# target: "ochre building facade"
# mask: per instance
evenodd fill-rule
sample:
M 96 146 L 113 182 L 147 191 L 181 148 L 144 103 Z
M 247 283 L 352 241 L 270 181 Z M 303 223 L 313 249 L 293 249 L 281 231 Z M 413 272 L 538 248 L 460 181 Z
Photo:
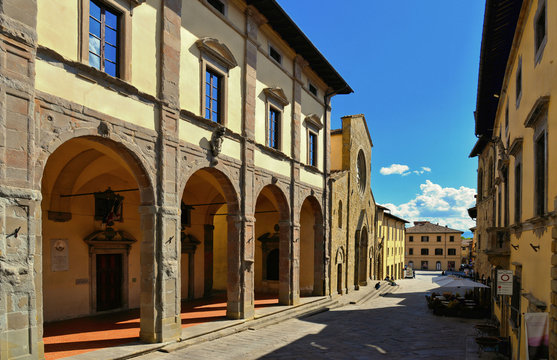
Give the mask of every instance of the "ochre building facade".
M 414 269 L 429 270 L 459 270 L 461 263 L 461 239 L 462 231 L 453 229 L 426 221 L 415 221 L 413 226 L 406 229 L 406 265 Z
M 388 276 L 391 279 L 399 279 L 404 278 L 405 254 L 405 227 L 408 221 L 391 214 L 390 210 L 380 205 L 377 205 L 376 221 L 377 237 L 377 257 L 375 262 L 377 269 L 376 278 L 380 280 L 384 279 Z
M 477 142 L 470 156 L 478 158 L 477 230 L 477 263 L 482 261 L 477 273 L 491 279 L 493 315 L 499 324 L 500 335 L 510 339 L 513 360 L 527 358 L 525 313 L 547 313 L 549 320 L 549 358 L 557 358 L 557 283 L 556 256 L 557 232 L 556 228 L 557 166 L 553 159 L 557 156 L 554 126 L 557 126 L 557 109 L 553 97 L 557 89 L 557 79 L 553 62 L 557 53 L 555 3 L 547 0 L 487 1 L 483 34 L 475 118 Z M 497 270 L 510 270 L 513 274 L 513 295 L 497 296 Z
M 147 342 L 167 342 L 181 337 L 180 302 L 220 293 L 225 294 L 227 318 L 253 318 L 257 293 L 273 294 L 282 305 L 297 305 L 303 295 L 329 295 L 357 287 L 373 274 L 374 202 L 369 188 L 371 143 L 363 115 L 343 118 L 341 171 L 359 168 L 330 185 L 331 156 L 330 97 L 353 91 L 274 0 L 147 0 L 5 0 L 0 7 L 0 82 L 0 201 L 0 360 L 44 358 L 43 322 L 134 308 L 140 308 L 140 338 Z M 342 199 L 344 229 L 330 237 L 329 220 Z M 347 185 L 345 196 L 331 201 L 331 189 Z
M 343 294 L 357 289 L 362 285 L 366 285 L 369 279 L 374 276 L 373 259 L 375 244 L 375 203 L 370 185 L 370 162 L 373 145 L 364 115 L 343 116 L 341 129 L 331 130 L 331 176 L 330 180 L 331 194 L 331 215 L 330 219 L 331 233 L 331 293 Z

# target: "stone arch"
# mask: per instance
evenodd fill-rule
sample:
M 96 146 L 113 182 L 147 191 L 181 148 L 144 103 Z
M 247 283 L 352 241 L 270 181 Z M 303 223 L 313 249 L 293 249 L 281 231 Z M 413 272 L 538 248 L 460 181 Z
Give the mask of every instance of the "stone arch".
M 244 318 L 246 310 L 242 298 L 248 289 L 242 289 L 240 273 L 241 262 L 240 225 L 241 221 L 239 197 L 234 183 L 232 182 L 226 167 L 219 164 L 215 166 L 205 166 L 209 162 L 198 161 L 189 168 L 189 175 L 182 180 L 180 185 L 181 193 L 180 199 L 185 199 L 188 193 L 188 186 L 199 186 L 199 180 L 210 181 L 212 190 L 200 196 L 204 199 L 199 199 L 203 205 L 199 220 L 203 222 L 197 229 L 198 235 L 202 239 L 203 252 L 197 260 L 203 262 L 201 277 L 196 277 L 192 271 L 191 263 L 196 261 L 195 249 L 193 250 L 194 254 L 189 254 L 187 259 L 188 265 L 188 287 L 193 282 L 199 282 L 202 278 L 203 292 L 195 297 L 208 296 L 213 290 L 213 275 L 214 267 L 220 264 L 224 266 L 216 274 L 216 279 L 220 279 L 222 288 L 218 286 L 218 290 L 226 290 L 227 302 L 227 308 L 226 317 L 231 318 Z M 225 220 L 221 227 L 215 228 L 216 212 L 224 205 L 226 205 Z M 223 239 L 224 243 L 220 243 L 218 252 L 214 252 L 214 240 Z M 220 235 L 226 234 L 226 238 L 213 236 L 218 229 L 225 232 Z M 212 261 L 218 255 L 217 259 L 225 259 L 222 261 Z M 218 216 L 219 220 L 225 216 Z M 194 178 L 196 184 L 192 184 Z
M 283 199 L 288 208 L 287 212 L 290 213 L 290 203 L 288 199 L 290 198 L 290 190 L 289 185 L 285 183 L 274 178 L 266 180 L 256 178 L 254 186 L 254 199 L 258 199 L 263 189 L 267 188 L 272 189 L 273 194 L 276 194 L 277 199 Z M 246 209 L 246 212 L 248 212 L 252 209 Z M 285 211 L 287 209 L 281 209 Z M 252 205 L 255 206 L 255 203 Z
M 341 247 L 338 247 L 335 258 L 335 264 L 344 263 L 345 261 L 345 251 L 343 246 L 339 246 Z
M 155 171 L 152 163 L 143 154 L 138 145 L 113 132 L 109 132 L 103 136 L 99 136 L 97 128 L 81 128 L 76 130 L 62 132 L 48 143 L 44 143 L 35 163 L 35 175 L 43 194 L 47 189 L 44 182 L 55 155 L 64 149 L 64 145 L 84 149 L 76 156 L 66 161 L 61 169 L 54 169 L 57 178 L 48 185 L 54 187 L 71 188 L 76 185 L 76 178 L 70 177 L 71 172 L 78 174 L 85 171 L 87 163 L 106 155 L 122 165 L 130 177 L 137 185 L 139 198 L 137 203 L 136 221 L 142 225 L 137 227 L 141 240 L 139 244 L 135 245 L 137 270 L 139 276 L 142 280 L 136 289 L 137 306 L 141 307 L 140 317 L 141 337 L 147 341 L 158 341 L 160 335 L 153 330 L 162 319 L 156 308 L 160 302 L 160 296 L 153 285 L 157 283 L 156 242 L 157 213 L 154 206 L 156 202 L 155 185 Z M 127 258 L 134 240 L 111 250 L 112 254 L 122 255 L 123 290 L 129 285 L 127 278 Z M 88 253 L 90 270 L 102 254 L 107 254 L 100 245 L 87 243 L 89 247 L 94 246 Z M 89 295 L 88 312 L 100 311 L 94 295 Z M 58 209 L 69 209 L 68 204 L 50 198 L 51 202 L 43 205 L 54 206 Z M 40 218 L 40 225 L 42 241 L 47 241 L 49 232 L 53 232 L 52 228 L 45 233 L 45 219 Z M 38 297 L 39 322 L 43 321 L 45 313 L 43 297 Z M 129 307 L 127 290 L 124 290 L 120 303 L 123 308 Z M 45 272 L 41 269 L 43 278 L 41 285 L 43 289 L 47 286 L 44 280 Z M 107 152 L 99 156 L 99 148 Z M 115 231 L 116 234 L 124 234 L 126 231 Z M 89 281 L 90 287 L 94 290 L 93 281 Z M 87 242 L 88 236 L 80 239 Z M 149 299 L 150 301 L 139 301 L 139 299 Z M 80 236 L 72 232 L 72 237 Z M 57 238 L 65 235 L 56 234 Z M 95 273 L 89 270 L 89 274 Z M 84 313 L 77 316 L 87 315 Z
M 261 187 L 257 194 L 256 198 L 257 200 L 262 193 L 266 188 L 273 195 L 276 201 L 276 205 L 278 206 L 279 215 L 280 217 L 280 221 L 290 221 L 290 208 L 288 199 L 285 193 L 286 193 L 281 187 L 276 184 L 268 184 Z
M 42 183 L 42 178 L 50 156 L 61 146 L 71 140 L 76 139 L 83 139 L 95 142 L 105 146 L 120 155 L 120 156 L 130 168 L 140 189 L 140 194 L 142 205 L 154 205 L 156 201 L 154 180 L 156 172 L 154 165 L 145 158 L 142 151 L 138 145 L 127 140 L 127 138 L 111 132 L 103 136 L 99 136 L 97 128 L 80 128 L 70 132 L 62 132 L 53 140 L 46 144 L 41 144 L 43 150 L 39 155 L 35 167 L 36 173 L 38 177 L 38 183 Z M 154 148 L 154 143 L 146 147 L 153 146 L 152 151 Z
M 208 160 L 204 159 L 202 160 L 198 160 L 191 164 L 188 163 L 186 169 L 182 169 L 186 176 L 182 176 L 179 185 L 179 194 L 183 194 L 185 190 L 187 183 L 191 177 L 200 170 L 204 170 L 212 174 L 221 185 L 225 194 L 226 201 L 234 199 L 234 202 L 238 207 L 231 210 L 239 213 L 239 203 L 240 195 L 239 180 L 234 182 L 231 180 L 239 178 L 230 172 L 230 167 L 225 165 L 220 160 L 217 164 L 213 164 Z
M 324 295 L 325 283 L 325 255 L 324 220 L 321 206 L 315 196 L 311 195 L 304 199 L 300 208 L 300 255 L 299 253 L 301 291 L 302 285 L 307 286 L 311 283 L 313 283 L 311 294 L 317 296 Z M 313 229 L 307 228 L 311 223 Z M 308 234 L 311 239 L 307 238 Z M 311 273 L 308 269 L 312 269 Z
M 290 208 L 287 197 L 281 188 L 275 184 L 270 184 L 262 187 L 257 194 L 255 202 L 255 234 L 258 241 L 254 250 L 255 257 L 255 290 L 259 292 L 278 293 L 279 303 L 286 305 L 293 305 L 299 303 L 299 293 L 298 268 L 293 268 L 298 263 L 292 259 L 299 250 L 299 230 L 295 233 L 293 239 Z M 269 281 L 263 277 L 263 265 L 268 253 L 275 248 L 279 248 L 279 283 Z M 265 235 L 274 234 L 271 236 Z

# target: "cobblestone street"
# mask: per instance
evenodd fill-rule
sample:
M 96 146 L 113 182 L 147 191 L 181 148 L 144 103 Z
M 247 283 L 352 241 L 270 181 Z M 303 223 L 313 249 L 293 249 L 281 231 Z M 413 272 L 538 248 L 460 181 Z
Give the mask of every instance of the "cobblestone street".
M 438 274 L 425 272 L 412 279 L 398 281 L 400 287 L 391 294 L 356 305 L 350 305 L 302 319 L 294 319 L 260 329 L 247 331 L 209 342 L 196 345 L 171 353 L 156 352 L 137 358 L 142 360 L 163 359 L 175 360 L 180 359 L 385 359 L 433 359 L 437 358 L 454 359 L 478 359 L 473 339 L 475 332 L 473 325 L 481 321 L 434 316 L 427 308 L 423 293 L 434 287 L 431 282 L 431 277 Z

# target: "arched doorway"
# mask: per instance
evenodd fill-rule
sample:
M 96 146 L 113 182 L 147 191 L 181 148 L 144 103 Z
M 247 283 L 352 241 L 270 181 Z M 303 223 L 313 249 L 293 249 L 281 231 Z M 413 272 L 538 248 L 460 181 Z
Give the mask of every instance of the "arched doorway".
M 367 227 L 364 226 L 360 234 L 361 237 L 360 240 L 359 259 L 358 264 L 359 268 L 358 272 L 359 284 L 363 286 L 367 285 L 367 278 L 366 273 L 367 275 L 368 245 L 368 234 Z
M 215 304 L 226 303 L 226 312 L 223 310 L 215 312 L 210 316 L 216 319 L 224 317 L 235 318 L 240 317 L 239 300 L 239 275 L 234 262 L 229 260 L 239 258 L 239 232 L 237 226 L 239 206 L 235 189 L 226 175 L 214 168 L 203 168 L 194 172 L 187 180 L 181 200 L 181 294 L 182 302 L 182 325 L 187 326 L 199 321 L 198 317 L 191 317 L 189 313 L 198 312 L 200 308 L 210 303 Z
M 289 254 L 292 250 L 290 242 L 290 226 L 288 202 L 282 191 L 275 185 L 267 185 L 260 192 L 257 198 L 255 209 L 255 240 L 254 288 L 256 299 L 277 299 L 281 304 L 291 305 L 297 301 L 299 294 L 293 295 L 291 289 L 291 283 Z
M 130 320 L 135 326 L 128 327 L 125 331 L 112 333 L 110 338 L 102 338 L 114 345 L 132 341 L 140 335 L 140 327 L 148 327 L 153 309 L 151 305 L 140 302 L 142 294 L 150 294 L 142 281 L 141 263 L 149 263 L 154 249 L 154 231 L 148 224 L 154 223 L 154 214 L 141 209 L 154 206 L 154 194 L 149 175 L 138 158 L 124 146 L 109 139 L 93 136 L 72 138 L 62 144 L 48 157 L 41 180 L 42 208 L 41 224 L 42 244 L 42 318 L 45 324 L 43 338 L 46 352 L 51 356 L 60 351 L 59 336 L 61 327 L 65 337 L 63 342 L 75 350 L 74 354 L 91 350 L 85 343 L 98 341 L 94 334 L 83 335 L 83 327 L 88 327 L 87 316 L 103 314 L 102 321 L 95 320 L 97 333 L 114 328 L 119 321 Z M 138 320 L 139 313 L 126 310 L 141 308 L 141 316 Z M 82 318 L 78 321 L 66 320 Z
M 312 196 L 305 199 L 300 210 L 300 296 L 319 296 L 324 294 L 324 249 L 323 220 L 321 208 L 317 200 Z

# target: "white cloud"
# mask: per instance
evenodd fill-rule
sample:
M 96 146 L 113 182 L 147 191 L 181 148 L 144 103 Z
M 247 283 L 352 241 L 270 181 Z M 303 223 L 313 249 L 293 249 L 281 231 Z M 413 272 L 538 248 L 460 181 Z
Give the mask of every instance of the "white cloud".
M 380 170 L 380 174 L 383 175 L 390 175 L 397 174 L 402 176 L 406 176 L 413 173 L 417 175 L 420 175 L 425 173 L 426 172 L 431 172 L 431 168 L 427 167 L 421 167 L 421 170 L 416 170 L 410 171 L 410 170 L 409 166 L 400 164 L 393 164 L 388 167 L 382 167 Z
M 382 167 L 379 172 L 383 175 L 390 175 L 395 174 L 404 175 L 402 176 L 408 175 L 409 169 L 410 168 L 406 165 L 396 164 L 392 164 L 391 166 L 387 167 Z
M 391 210 L 394 215 L 401 217 L 411 222 L 416 221 L 425 220 L 455 229 L 466 231 L 471 227 L 475 226 L 475 222 L 468 216 L 467 209 L 475 205 L 475 198 L 476 190 L 474 189 L 462 186 L 458 188 L 443 187 L 428 180 L 425 183 L 420 185 L 421 193 L 408 202 L 398 205 L 388 203 L 383 205 Z

